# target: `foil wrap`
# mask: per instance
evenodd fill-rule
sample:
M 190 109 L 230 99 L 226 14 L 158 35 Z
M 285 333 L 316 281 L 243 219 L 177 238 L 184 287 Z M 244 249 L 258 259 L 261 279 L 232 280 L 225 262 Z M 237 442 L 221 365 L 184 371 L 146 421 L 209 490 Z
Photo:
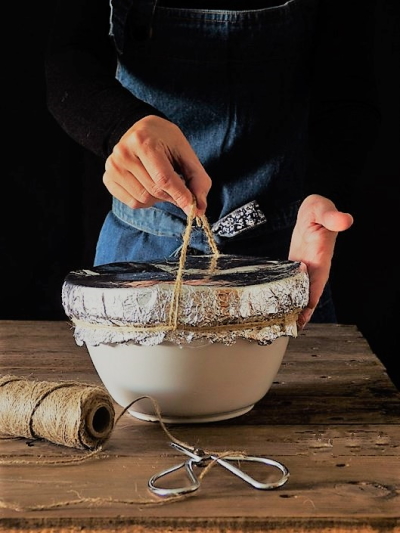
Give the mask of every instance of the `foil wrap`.
M 182 274 L 181 283 L 177 284 L 179 264 L 179 259 L 169 259 L 163 262 L 143 263 L 136 262 L 116 263 L 70 272 L 65 279 L 62 288 L 62 303 L 65 312 L 74 325 L 74 337 L 77 345 L 93 345 L 132 342 L 141 345 L 155 345 L 167 342 L 178 344 L 217 342 L 232 345 L 239 337 L 267 345 L 280 336 L 297 336 L 297 316 L 308 303 L 309 280 L 305 265 L 292 261 L 275 261 L 262 258 L 225 255 L 218 256 L 187 256 Z

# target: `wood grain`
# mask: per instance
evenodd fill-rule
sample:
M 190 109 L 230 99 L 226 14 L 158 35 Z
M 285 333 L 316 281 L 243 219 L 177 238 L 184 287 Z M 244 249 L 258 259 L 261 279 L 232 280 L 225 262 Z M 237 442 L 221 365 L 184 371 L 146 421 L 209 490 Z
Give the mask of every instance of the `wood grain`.
M 339 533 L 400 532 L 400 394 L 390 382 L 383 367 L 355 326 L 329 325 L 310 325 L 296 339 L 292 339 L 275 382 L 265 397 L 247 414 L 232 420 L 210 424 L 168 425 L 168 429 L 176 438 L 197 446 L 217 451 L 242 450 L 250 454 L 268 456 L 283 462 L 289 469 L 291 475 L 286 485 L 274 491 L 257 491 L 217 465 L 206 474 L 198 491 L 186 499 L 166 504 L 147 490 L 147 480 L 156 472 L 182 461 L 183 457 L 168 446 L 169 439 L 159 424 L 140 421 L 126 414 L 120 419 L 104 449 L 99 455 L 76 464 L 50 465 L 45 461 L 85 458 L 85 451 L 64 448 L 42 440 L 8 439 L 0 441 L 0 498 L 4 508 L 0 509 L 0 530 L 32 532 L 134 532 L 246 532 L 257 533 L 261 531 Z M 0 373 L 23 375 L 42 380 L 74 379 L 89 383 L 100 383 L 85 347 L 76 347 L 70 325 L 66 322 L 1 321 L 0 326 Z M 259 468 L 248 471 L 254 476 L 267 475 Z M 27 510 L 42 505 L 44 510 Z M 14 503 L 22 510 L 12 510 Z M 46 509 L 56 503 L 59 507 Z M 122 410 L 116 405 L 117 414 Z

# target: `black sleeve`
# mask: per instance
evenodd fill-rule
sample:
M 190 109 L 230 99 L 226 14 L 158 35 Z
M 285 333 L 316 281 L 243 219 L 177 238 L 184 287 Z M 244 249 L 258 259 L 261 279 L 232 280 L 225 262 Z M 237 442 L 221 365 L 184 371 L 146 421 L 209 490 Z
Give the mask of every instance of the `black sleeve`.
M 58 0 L 51 26 L 45 61 L 48 109 L 65 131 L 77 142 L 97 155 L 104 158 L 112 152 L 113 147 L 132 124 L 150 114 L 163 115 L 151 106 L 137 99 L 115 79 L 116 55 L 109 33 L 109 25 L 110 9 L 108 0 Z
M 357 181 L 364 170 L 368 155 L 377 139 L 380 121 L 377 88 L 374 71 L 375 0 L 351 0 L 351 2 L 336 0 L 321 0 L 314 63 L 311 109 L 310 152 L 307 193 L 319 193 L 333 200 L 340 210 L 352 210 L 352 199 Z

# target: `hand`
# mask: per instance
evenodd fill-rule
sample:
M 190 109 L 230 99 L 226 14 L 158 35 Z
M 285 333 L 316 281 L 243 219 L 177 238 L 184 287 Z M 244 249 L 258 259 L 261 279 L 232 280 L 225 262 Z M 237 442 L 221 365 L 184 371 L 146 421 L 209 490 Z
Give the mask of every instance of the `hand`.
M 136 123 L 126 132 L 115 146 L 113 152 L 107 159 L 103 181 L 109 192 L 115 197 L 133 209 L 149 207 L 160 201 L 168 201 L 178 206 L 188 215 L 191 209 L 194 195 L 197 208 L 195 215 L 200 216 L 204 215 L 207 203 L 206 198 L 211 186 L 211 180 L 181 130 L 174 124 L 162 118 L 155 116 L 147 116 Z
M 338 211 L 332 201 L 319 195 L 314 194 L 307 197 L 302 203 L 299 210 L 295 227 L 293 231 L 289 255 L 289 260 L 301 261 L 307 266 L 310 282 L 309 301 L 307 307 L 299 314 L 298 325 L 301 329 L 309 322 L 329 277 L 336 239 L 339 232 L 347 230 L 353 223 L 352 215 Z

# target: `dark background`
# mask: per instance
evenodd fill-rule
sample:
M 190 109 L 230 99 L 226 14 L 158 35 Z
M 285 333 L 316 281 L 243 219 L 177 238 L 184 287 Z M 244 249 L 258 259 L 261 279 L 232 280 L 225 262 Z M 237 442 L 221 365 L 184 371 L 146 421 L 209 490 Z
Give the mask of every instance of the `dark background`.
M 52 12 L 52 1 L 10 5 L 8 20 L 14 27 L 12 40 L 3 33 L 3 90 L 2 107 L 3 145 L 1 171 L 1 229 L 0 240 L 1 266 L 0 319 L 65 320 L 60 298 L 62 281 L 70 270 L 91 266 L 97 234 L 109 204 L 109 196 L 101 181 L 103 164 L 71 141 L 46 110 L 43 58 Z M 332 271 L 332 282 L 340 322 L 357 325 L 387 369 L 393 381 L 400 387 L 400 373 L 396 359 L 400 360 L 397 331 L 400 327 L 398 263 L 398 223 L 400 211 L 400 141 L 399 24 L 400 2 L 396 0 L 379 0 L 376 17 L 375 66 L 380 97 L 382 123 L 378 140 L 370 155 L 355 198 L 354 226 L 339 236 Z

